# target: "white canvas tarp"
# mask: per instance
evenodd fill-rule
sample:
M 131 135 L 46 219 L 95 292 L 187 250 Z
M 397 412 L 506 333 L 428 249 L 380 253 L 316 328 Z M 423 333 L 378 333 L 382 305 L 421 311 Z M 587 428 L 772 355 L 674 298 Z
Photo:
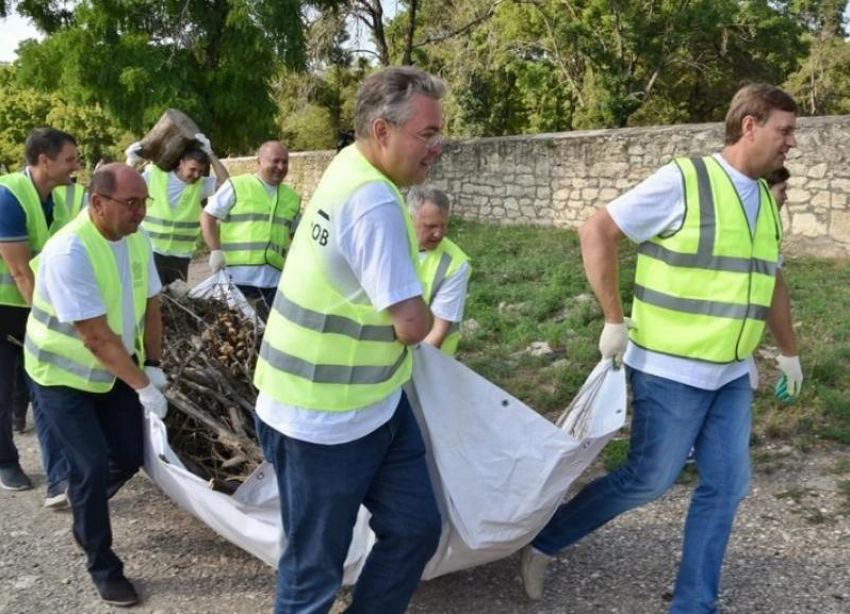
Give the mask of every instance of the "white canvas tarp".
M 414 373 L 407 391 L 428 446 L 428 464 L 444 523 L 440 545 L 423 573 L 426 579 L 503 558 L 527 544 L 549 520 L 574 480 L 584 471 L 626 419 L 626 386 L 624 369 L 613 369 L 610 360 L 599 363 L 557 426 L 466 367 L 425 344 L 415 350 Z M 274 567 L 285 545 L 279 513 L 274 468 L 264 462 L 232 496 L 212 491 L 205 482 L 185 469 L 169 446 L 166 429 L 157 417 L 148 417 L 145 468 L 152 480 L 172 499 L 225 538 Z M 345 567 L 345 583 L 354 583 L 375 539 L 368 525 L 369 513 L 362 507 Z

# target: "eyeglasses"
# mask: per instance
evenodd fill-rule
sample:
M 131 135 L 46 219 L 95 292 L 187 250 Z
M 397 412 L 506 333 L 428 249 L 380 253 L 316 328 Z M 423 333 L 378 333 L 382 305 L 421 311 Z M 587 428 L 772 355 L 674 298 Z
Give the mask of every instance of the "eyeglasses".
M 150 205 L 154 198 L 149 196 L 147 198 L 143 199 L 132 198 L 124 200 L 125 199 L 118 199 L 99 193 L 94 193 L 102 198 L 103 198 L 123 205 L 132 211 L 137 211 Z
M 406 133 L 424 144 L 427 150 L 433 150 L 443 145 L 445 141 L 445 136 L 440 133 L 436 133 L 429 137 L 426 137 L 403 128 L 400 128 Z

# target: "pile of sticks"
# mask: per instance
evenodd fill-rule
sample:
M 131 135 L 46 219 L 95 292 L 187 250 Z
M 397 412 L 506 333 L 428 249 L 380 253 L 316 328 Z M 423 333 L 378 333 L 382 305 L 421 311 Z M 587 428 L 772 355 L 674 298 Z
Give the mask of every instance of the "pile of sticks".
M 164 293 L 162 297 L 163 335 L 163 368 L 170 382 L 164 393 L 171 404 L 166 420 L 170 444 L 188 470 L 209 482 L 212 488 L 232 493 L 264 459 L 256 437 L 254 423 L 254 409 L 257 393 L 252 380 L 262 334 L 262 325 L 257 317 L 251 318 L 219 301 L 211 299 L 176 298 Z

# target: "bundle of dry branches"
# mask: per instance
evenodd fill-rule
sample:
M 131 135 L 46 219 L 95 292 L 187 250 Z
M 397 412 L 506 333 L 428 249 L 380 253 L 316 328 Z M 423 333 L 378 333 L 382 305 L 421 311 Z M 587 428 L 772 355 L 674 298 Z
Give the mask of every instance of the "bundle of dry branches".
M 165 421 L 171 446 L 189 470 L 208 481 L 214 489 L 231 492 L 263 461 L 263 455 L 256 439 L 254 424 L 254 408 L 257 395 L 252 379 L 262 332 L 258 318 L 251 319 L 220 301 L 211 299 L 176 298 L 163 293 L 163 368 L 171 384 L 164 392 L 172 407 Z

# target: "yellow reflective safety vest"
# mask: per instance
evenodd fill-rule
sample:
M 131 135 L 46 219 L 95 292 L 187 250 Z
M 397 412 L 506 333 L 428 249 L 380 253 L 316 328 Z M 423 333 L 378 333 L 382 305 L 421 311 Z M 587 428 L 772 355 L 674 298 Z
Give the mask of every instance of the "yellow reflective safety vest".
M 161 254 L 178 257 L 191 258 L 200 237 L 201 197 L 202 179 L 185 186 L 175 207 L 171 206 L 168 200 L 168 191 L 169 173 L 163 171 L 154 164 L 147 167 L 149 194 L 152 198 L 142 225 L 150 238 L 153 250 Z
M 750 230 L 743 204 L 731 180 L 718 161 L 711 157 L 674 159 L 683 176 L 686 213 L 681 227 L 670 236 L 654 238 L 638 246 L 632 317 L 636 326 L 630 333 L 631 341 L 646 349 L 675 356 L 722 364 L 747 359 L 761 339 L 772 299 L 782 231 L 778 210 L 765 182 L 759 179 L 760 202 L 754 230 Z
M 54 220 L 48 228 L 47 223 L 38 193 L 30 177 L 26 174 L 21 172 L 8 174 L 0 177 L 0 184 L 8 189 L 15 197 L 21 205 L 25 214 L 28 240 L 33 256 L 37 255 L 42 249 L 48 238 L 68 221 L 69 215 L 62 203 L 54 201 Z M 21 307 L 28 307 L 27 303 L 19 291 L 16 283 L 4 261 L 0 257 L 0 304 Z
M 54 218 L 58 209 L 64 214 L 67 214 L 67 218 L 62 224 L 66 223 L 77 216 L 82 209 L 86 191 L 84 186 L 76 183 L 69 183 L 71 184 L 58 186 L 52 190 L 52 196 L 54 204 Z
M 290 244 L 290 234 L 293 222 L 300 209 L 300 196 L 291 188 L 283 183 L 279 184 L 274 194 L 270 196 L 263 182 L 255 175 L 246 174 L 229 179 L 234 189 L 235 203 L 226 220 L 220 226 L 221 251 L 226 252 L 227 264 L 231 266 L 256 266 L 269 265 L 279 270 L 283 269 L 286 254 Z
M 335 223 L 350 197 L 359 187 L 372 182 L 384 183 L 392 190 L 406 223 L 411 263 L 416 267 L 418 245 L 411 221 L 397 187 L 366 160 L 354 144 L 338 153 L 325 172 L 306 210 L 290 251 L 267 324 L 255 373 L 254 381 L 258 389 L 279 402 L 313 410 L 339 412 L 362 408 L 382 400 L 401 387 L 411 377 L 412 353 L 396 339 L 392 322 L 387 310 L 378 311 L 370 303 L 356 303 L 341 295 L 328 279 L 322 255 L 332 244 L 336 230 Z
M 116 378 L 83 344 L 73 323 L 59 322 L 50 302 L 35 289 L 33 304 L 27 323 L 24 353 L 26 371 L 33 380 L 44 386 L 65 386 L 88 392 L 105 393 L 112 389 Z M 138 232 L 126 237 L 132 288 L 122 286 L 116 261 L 111 246 L 92 223 L 88 212 L 83 212 L 56 235 L 76 234 L 81 242 L 91 262 L 99 292 L 107 311 L 107 321 L 110 328 L 120 338 L 123 334 L 122 295 L 128 291 L 132 291 L 134 316 L 136 325 L 135 350 L 140 365 L 144 359 L 144 324 L 147 300 L 149 260 L 151 256 L 149 242 L 143 234 Z
M 434 249 L 426 252 L 424 257 L 419 260 L 419 275 L 424 291 L 423 298 L 426 302 L 430 306 L 445 281 L 453 277 L 464 262 L 469 262 L 469 257 L 453 242 L 449 239 L 444 237 Z M 441 351 L 450 356 L 455 356 L 460 338 L 460 327 L 458 322 L 453 322 L 449 333 L 441 345 Z

